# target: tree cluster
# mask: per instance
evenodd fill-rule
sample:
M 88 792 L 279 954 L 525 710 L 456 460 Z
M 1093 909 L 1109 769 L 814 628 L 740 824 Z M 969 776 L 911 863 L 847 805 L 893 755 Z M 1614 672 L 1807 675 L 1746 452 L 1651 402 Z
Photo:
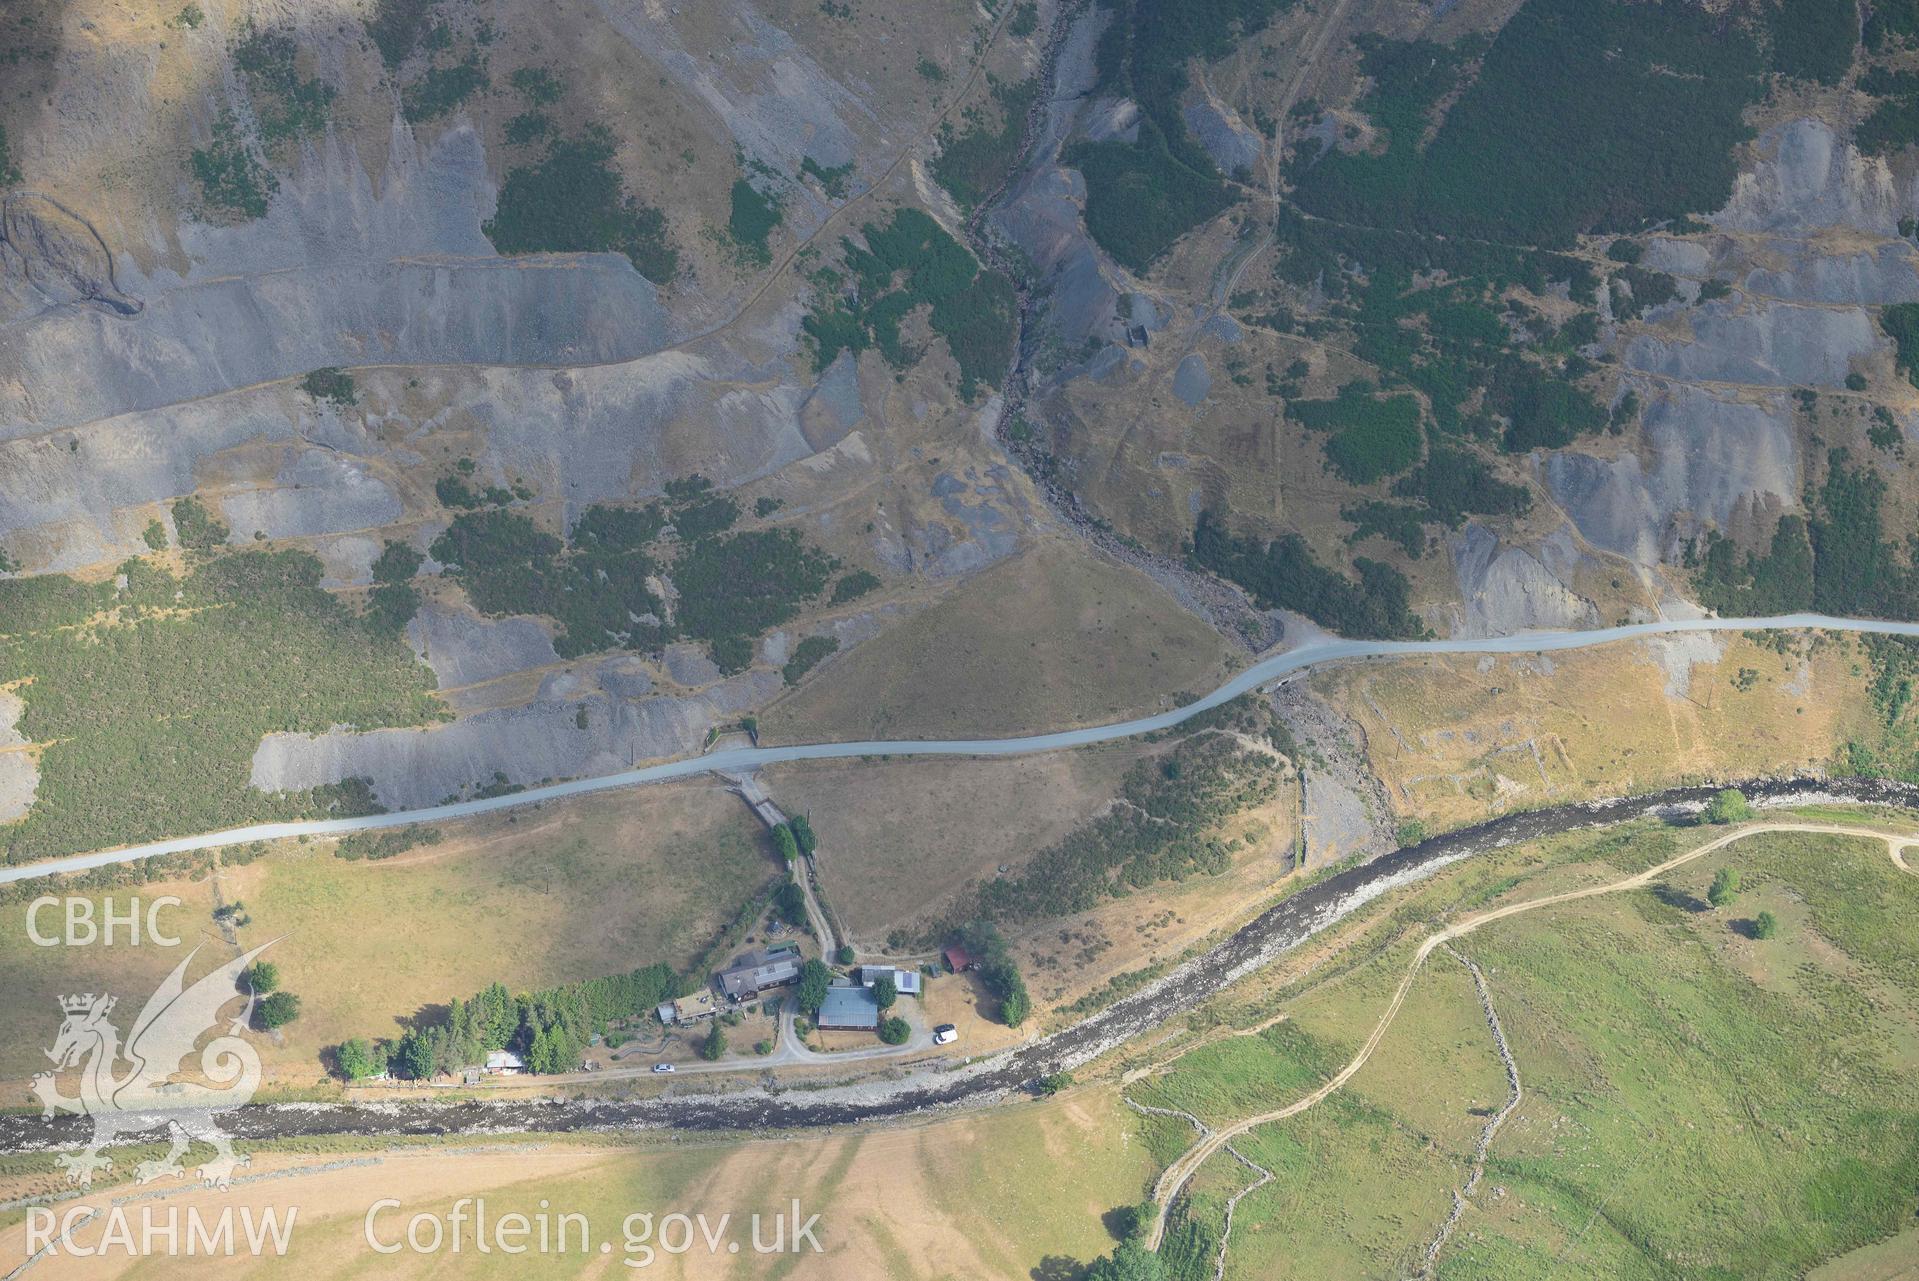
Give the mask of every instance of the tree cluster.
M 391 1050 L 392 1069 L 402 1076 L 421 1080 L 481 1063 L 490 1051 L 510 1050 L 518 1054 L 532 1073 L 557 1073 L 574 1069 L 592 1036 L 605 1034 L 609 1023 L 646 1014 L 680 990 L 680 981 L 668 965 L 656 964 L 627 973 L 513 996 L 499 982 L 468 998 L 451 1000 L 444 1020 L 409 1030 Z

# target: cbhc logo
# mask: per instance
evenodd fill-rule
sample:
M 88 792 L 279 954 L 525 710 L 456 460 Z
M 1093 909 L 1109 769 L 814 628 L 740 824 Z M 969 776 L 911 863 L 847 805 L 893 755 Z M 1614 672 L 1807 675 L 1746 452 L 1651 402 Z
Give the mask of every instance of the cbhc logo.
M 124 914 L 118 911 L 112 898 L 101 900 L 97 920 L 95 900 L 84 897 L 49 896 L 38 897 L 30 903 L 27 913 L 27 932 L 31 941 L 39 947 L 114 945 L 119 934 L 129 946 L 142 946 L 144 925 L 144 941 L 159 946 L 177 946 L 181 939 L 163 932 L 158 916 L 162 908 L 182 906 L 182 899 L 171 895 L 161 896 L 145 903 L 136 896 Z M 55 917 L 56 926 L 64 924 L 64 932 L 48 934 L 41 930 L 41 915 L 49 908 L 61 909 L 61 914 Z

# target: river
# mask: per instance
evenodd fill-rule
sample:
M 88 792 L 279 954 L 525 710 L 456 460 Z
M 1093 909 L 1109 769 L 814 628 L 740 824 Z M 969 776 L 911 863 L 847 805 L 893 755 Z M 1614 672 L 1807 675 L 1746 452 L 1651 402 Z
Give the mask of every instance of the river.
M 740 1092 L 645 1099 L 490 1102 L 272 1103 L 249 1106 L 224 1115 L 219 1124 L 235 1139 L 255 1141 L 340 1134 L 382 1136 L 640 1131 L 758 1132 L 834 1127 L 992 1104 L 1020 1093 L 1046 1074 L 1072 1069 L 1183 1013 L 1382 895 L 1476 854 L 1540 837 L 1646 817 L 1674 817 L 1698 811 L 1717 788 L 1693 785 L 1649 794 L 1515 813 L 1424 841 L 1329 877 L 1285 898 L 1211 950 L 1082 1021 L 1029 1045 L 948 1071 L 872 1083 L 816 1089 L 751 1088 Z M 1748 781 L 1741 788 L 1755 803 L 1772 806 L 1825 800 L 1919 807 L 1919 788 L 1882 779 Z M 0 1116 L 0 1151 L 19 1153 L 84 1143 L 92 1125 L 85 1117 Z

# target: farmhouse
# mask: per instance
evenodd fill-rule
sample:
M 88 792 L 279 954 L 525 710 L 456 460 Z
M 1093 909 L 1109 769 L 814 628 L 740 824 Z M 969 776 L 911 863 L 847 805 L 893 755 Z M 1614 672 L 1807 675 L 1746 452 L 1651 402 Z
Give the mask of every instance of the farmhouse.
M 497 1073 L 509 1075 L 521 1073 L 525 1070 L 525 1064 L 519 1055 L 507 1050 L 495 1050 L 488 1053 L 485 1063 L 485 1070 L 490 1073 Z
M 893 978 L 895 990 L 900 995 L 920 996 L 921 992 L 921 974 L 916 970 L 903 969 L 887 966 L 863 966 L 860 970 L 861 986 L 872 989 L 881 977 L 889 975 Z
M 663 1003 L 658 1008 L 657 1013 L 662 1023 L 670 1025 L 691 1023 L 715 1015 L 718 1006 L 711 991 L 703 990 L 694 994 Z
M 850 1030 L 877 1031 L 880 1019 L 880 1011 L 873 993 L 865 987 L 830 987 L 819 1010 L 816 1025 L 823 1030 Z
M 788 943 L 742 956 L 716 977 L 720 991 L 731 1001 L 738 1002 L 750 1000 L 765 990 L 794 982 L 798 979 L 802 962 L 796 945 Z

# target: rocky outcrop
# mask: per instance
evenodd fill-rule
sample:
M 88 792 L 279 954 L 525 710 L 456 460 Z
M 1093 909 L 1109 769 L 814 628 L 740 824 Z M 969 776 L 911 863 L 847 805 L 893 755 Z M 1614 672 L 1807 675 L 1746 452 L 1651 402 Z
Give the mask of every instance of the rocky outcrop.
M 26 815 L 34 800 L 39 780 L 37 761 L 25 748 L 28 742 L 15 727 L 25 708 L 19 696 L 0 689 L 0 823 L 12 822 Z
M 1469 523 L 1447 543 L 1462 601 L 1451 635 L 1458 637 L 1495 636 L 1523 630 L 1582 628 L 1598 623 L 1597 608 L 1569 585 L 1582 557 L 1564 525 L 1534 551 L 1503 543 L 1494 531 L 1478 523 Z
M 1097 80 L 1093 53 L 1110 16 L 1103 6 L 1087 5 L 1071 24 L 1059 48 L 1053 78 L 1042 111 L 1032 162 L 990 218 L 992 225 L 1022 250 L 1046 282 L 1040 322 L 1069 349 L 1081 348 L 1090 336 L 1108 340 L 1121 336 L 1122 295 L 1128 288 L 1124 277 L 1094 246 L 1080 219 L 1085 190 L 1078 172 L 1060 167 L 1060 153 L 1077 126 L 1096 138 L 1127 138 L 1137 131 L 1137 106 L 1124 100 L 1086 98 Z
M 1864 157 L 1824 122 L 1804 119 L 1773 127 L 1758 140 L 1756 162 L 1739 177 L 1726 207 L 1711 219 L 1713 233 L 1648 239 L 1645 265 L 1689 279 L 1733 283 L 1731 296 L 1681 307 L 1653 329 L 1636 333 L 1623 344 L 1619 397 L 1630 390 L 1644 403 L 1642 444 L 1625 452 L 1583 444 L 1544 459 L 1542 478 L 1587 542 L 1650 567 L 1672 559 L 1704 527 L 1762 537 L 1775 514 L 1798 506 L 1803 467 L 1791 388 L 1836 388 L 1890 346 L 1869 308 L 1919 298 L 1919 249 L 1897 235 L 1898 222 L 1919 207 L 1919 187 L 1879 159 Z
M 527 705 L 484 712 L 426 730 L 398 729 L 358 733 L 341 729 L 320 735 L 276 734 L 266 736 L 254 755 L 252 785 L 266 791 L 302 790 L 355 777 L 372 777 L 379 801 L 392 810 L 427 806 L 501 778 L 518 785 L 619 772 L 640 762 L 697 752 L 709 728 L 763 705 L 785 687 L 779 672 L 754 670 L 695 694 L 628 701 L 597 694 L 571 698 L 564 682 L 541 690 L 545 696 Z
M 1230 175 L 1250 176 L 1263 154 L 1264 142 L 1259 133 L 1244 122 L 1238 114 L 1212 94 L 1208 93 L 1186 106 L 1183 116 L 1187 128 L 1207 152 L 1221 172 Z
M 1623 359 L 1627 367 L 1678 380 L 1776 387 L 1842 388 L 1853 360 L 1887 344 L 1864 309 L 1840 310 L 1765 300 L 1751 302 L 1709 303 L 1691 313 L 1692 340 L 1679 341 L 1643 334 L 1629 342 Z
M 1590 543 L 1650 567 L 1671 554 L 1679 544 L 1707 525 L 1725 530 L 1745 511 L 1787 509 L 1797 501 L 1801 475 L 1790 399 L 1772 394 L 1734 400 L 1714 389 L 1674 384 L 1644 386 L 1644 450 L 1603 457 L 1574 449 L 1549 456 L 1544 475 L 1554 498 Z
M 92 304 L 120 317 L 135 315 L 143 308 L 140 300 L 123 292 L 116 283 L 113 256 L 95 229 L 82 218 L 47 197 L 20 192 L 0 199 L 0 323 L 10 322 L 42 309 L 72 303 Z
M 433 668 L 440 689 L 471 685 L 559 662 L 548 631 L 530 618 L 487 620 L 431 602 L 421 607 L 406 629 L 407 638 L 421 658 Z
M 1829 125 L 1816 119 L 1798 119 L 1768 129 L 1758 141 L 1759 163 L 1738 176 L 1726 207 L 1710 221 L 1716 226 L 1729 231 L 1758 232 L 1798 236 L 1820 228 L 1842 227 L 1889 236 L 1896 235 L 1898 222 L 1919 206 L 1919 178 L 1898 179 L 1884 160 L 1862 156 Z
M 324 449 L 305 449 L 288 458 L 268 486 L 227 495 L 220 500 L 221 512 L 230 528 L 230 541 L 243 544 L 259 537 L 278 539 L 311 537 L 379 527 L 398 520 L 404 511 L 400 500 L 384 482 L 371 475 L 361 461 Z
M 879 115 L 850 88 L 830 76 L 789 33 L 777 27 L 745 0 L 712 0 L 698 9 L 707 30 L 725 30 L 730 56 L 717 58 L 712 49 L 688 46 L 672 22 L 681 10 L 649 0 L 595 0 L 595 7 L 614 29 L 662 66 L 670 77 L 722 120 L 734 140 L 749 155 L 792 172 L 808 157 L 831 169 L 860 159 L 863 136 L 867 152 L 873 150 L 873 135 L 887 133 Z

